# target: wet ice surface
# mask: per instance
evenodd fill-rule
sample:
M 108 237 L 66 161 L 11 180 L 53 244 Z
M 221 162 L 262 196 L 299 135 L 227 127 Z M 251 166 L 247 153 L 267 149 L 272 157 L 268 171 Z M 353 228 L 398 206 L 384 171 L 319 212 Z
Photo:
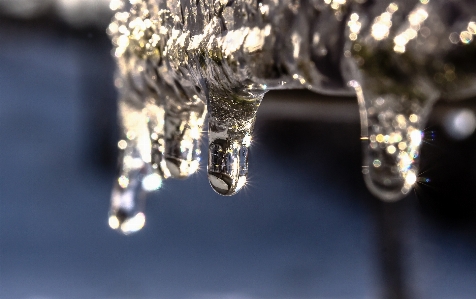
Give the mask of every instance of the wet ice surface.
M 134 97 L 136 106 L 150 104 L 166 110 L 192 110 L 200 114 L 206 103 L 209 114 L 208 172 L 210 184 L 218 194 L 233 195 L 246 185 L 248 172 L 248 154 L 256 112 L 265 92 L 277 89 L 306 89 L 323 94 L 358 96 L 360 109 L 364 153 L 363 172 L 366 183 L 371 193 L 385 201 L 397 201 L 406 196 L 418 181 L 422 132 L 433 105 L 441 96 L 460 100 L 474 96 L 476 46 L 472 41 L 476 30 L 473 13 L 476 7 L 470 0 L 455 4 L 437 0 L 417 2 L 402 0 L 390 0 L 373 3 L 326 1 L 187 1 L 147 0 L 131 1 L 114 0 L 111 6 L 114 16 L 108 28 L 118 69 L 116 83 L 122 103 Z M 181 143 L 176 152 L 194 152 L 192 143 Z M 188 122 L 201 129 L 203 118 L 188 119 L 182 118 L 183 123 Z M 191 162 L 182 164 L 185 177 L 196 169 Z M 179 167 L 166 158 L 172 175 Z M 126 131 L 132 131 L 125 116 L 122 126 Z M 127 139 L 134 143 L 135 134 L 127 134 Z M 164 142 L 166 150 L 172 140 L 166 138 Z M 155 153 L 167 155 L 159 146 Z M 148 91 L 152 87 L 156 92 L 155 96 Z M 178 129 L 175 141 L 181 140 Z
M 336 139 L 358 141 L 358 128 L 325 124 L 311 124 L 318 128 L 305 143 L 309 150 L 298 159 L 286 154 L 302 145 L 302 136 L 292 134 L 298 126 L 311 126 L 308 122 L 295 124 L 287 128 L 273 124 L 257 123 L 257 140 L 253 148 L 253 174 L 248 187 L 232 199 L 221 197 L 208 187 L 204 163 L 198 174 L 185 181 L 170 180 L 158 194 L 148 199 L 146 228 L 134 236 L 124 237 L 109 229 L 107 218 L 113 176 L 91 167 L 85 152 L 88 147 L 86 134 L 83 80 L 84 63 L 96 59 L 93 54 L 107 49 L 81 47 L 77 40 L 54 34 L 9 30 L 0 32 L 0 80 L 0 298 L 117 298 L 375 298 L 381 285 L 375 224 L 370 209 L 363 203 L 370 196 L 363 186 L 359 171 L 360 163 L 359 145 L 350 142 L 331 151 L 322 140 L 337 144 Z M 441 231 L 426 223 L 414 211 L 402 227 L 409 252 L 405 257 L 409 280 L 413 281 L 419 298 L 472 298 L 475 293 L 476 250 L 473 242 L 465 236 Z M 283 137 L 290 145 L 277 152 L 271 150 Z

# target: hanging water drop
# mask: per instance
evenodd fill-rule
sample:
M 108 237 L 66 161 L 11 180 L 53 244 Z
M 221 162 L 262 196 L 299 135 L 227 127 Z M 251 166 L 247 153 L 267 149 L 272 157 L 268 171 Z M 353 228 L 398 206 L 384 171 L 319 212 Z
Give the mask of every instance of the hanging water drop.
M 243 96 L 235 94 L 225 96 L 211 95 L 209 101 L 209 142 L 208 175 L 209 181 L 212 187 L 218 194 L 225 195 L 233 195 L 243 188 L 247 181 L 248 169 L 249 148 L 251 143 L 253 129 L 256 117 L 256 113 L 264 94 L 262 93 L 252 93 L 248 96 Z

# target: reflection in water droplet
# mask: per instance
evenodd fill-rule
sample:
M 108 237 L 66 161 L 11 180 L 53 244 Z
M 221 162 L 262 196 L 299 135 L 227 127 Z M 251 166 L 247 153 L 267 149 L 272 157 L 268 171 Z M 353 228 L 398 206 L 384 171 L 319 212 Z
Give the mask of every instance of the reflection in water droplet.
M 210 145 L 209 152 L 209 159 L 208 176 L 213 189 L 218 193 L 224 195 L 232 195 L 239 191 L 245 185 L 248 172 L 248 149 L 249 145 L 236 143 L 230 144 L 229 141 L 222 139 L 217 139 Z

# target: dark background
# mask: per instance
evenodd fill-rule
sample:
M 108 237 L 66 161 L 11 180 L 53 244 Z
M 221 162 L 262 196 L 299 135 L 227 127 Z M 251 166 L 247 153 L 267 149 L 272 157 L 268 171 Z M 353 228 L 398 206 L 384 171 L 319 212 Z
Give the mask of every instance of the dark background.
M 0 17 L 0 299 L 115 298 L 196 298 L 200 299 L 351 298 L 476 298 L 476 187 L 475 135 L 463 141 L 454 141 L 441 128 L 438 115 L 434 116 L 425 132 L 421 177 L 430 182 L 419 183 L 415 191 L 399 203 L 383 204 L 369 194 L 361 177 L 361 154 L 357 108 L 354 99 L 332 99 L 315 97 L 317 102 L 342 101 L 343 111 L 334 118 L 288 116 L 269 112 L 282 94 L 297 102 L 301 93 L 286 92 L 266 96 L 258 116 L 250 165 L 250 184 L 235 197 L 220 197 L 209 188 L 203 163 L 199 173 L 185 181 L 167 180 L 160 191 L 149 196 L 145 229 L 127 238 L 109 229 L 107 222 L 110 189 L 113 181 L 117 138 L 115 92 L 112 83 L 114 64 L 104 26 L 74 27 L 48 14 L 27 21 L 7 16 Z M 461 106 L 471 106 L 474 101 L 439 105 L 438 111 Z

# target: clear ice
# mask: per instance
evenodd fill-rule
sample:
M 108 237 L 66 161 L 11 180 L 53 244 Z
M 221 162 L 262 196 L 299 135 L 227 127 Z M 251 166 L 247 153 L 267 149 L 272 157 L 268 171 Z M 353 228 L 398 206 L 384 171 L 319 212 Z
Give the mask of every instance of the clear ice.
M 238 94 L 223 94 L 217 93 L 210 96 L 209 103 L 209 123 L 208 121 L 209 139 L 208 176 L 210 184 L 217 193 L 223 195 L 232 195 L 239 191 L 246 184 L 248 172 L 248 161 L 249 149 L 252 139 L 252 133 L 256 117 L 257 110 L 261 102 L 263 95 L 263 91 L 255 91 L 251 90 Z
M 364 157 L 363 172 L 365 181 L 370 191 L 376 196 L 386 201 L 395 201 L 405 196 L 416 182 L 419 174 L 419 152 L 423 137 L 425 124 L 432 107 L 438 98 L 459 99 L 475 94 L 476 80 L 476 44 L 464 38 L 473 27 L 476 14 L 476 3 L 472 1 L 462 1 L 457 4 L 446 1 L 380 1 L 369 3 L 364 6 L 355 6 L 348 19 L 348 28 L 346 32 L 350 41 L 344 50 L 346 68 L 350 86 L 355 89 L 360 108 Z
M 364 157 L 363 170 L 365 181 L 373 194 L 386 201 L 398 200 L 410 191 L 419 176 L 418 159 L 425 123 L 435 101 L 441 97 L 452 100 L 462 99 L 476 94 L 476 3 L 470 0 L 456 2 L 441 0 L 397 1 L 333 0 L 182 0 L 111 0 L 111 7 L 115 14 L 108 31 L 114 46 L 113 53 L 117 62 L 116 85 L 120 95 L 119 106 L 126 105 L 131 113 L 121 113 L 124 137 L 118 145 L 129 157 L 133 151 L 142 161 L 148 170 L 162 180 L 170 177 L 185 178 L 198 170 L 200 161 L 199 143 L 205 118 L 208 112 L 208 176 L 212 188 L 221 195 L 233 195 L 247 183 L 249 153 L 257 111 L 266 91 L 273 89 L 308 89 L 318 93 L 332 95 L 357 95 L 361 116 Z M 143 182 L 147 176 L 128 174 L 136 180 Z M 123 157 L 121 169 L 129 169 Z M 138 127 L 136 115 L 143 119 Z M 130 138 L 129 132 L 135 132 L 135 138 Z
M 151 163 L 151 143 L 147 120 L 144 114 L 144 110 L 134 106 L 130 99 L 124 98 L 120 103 L 119 108 L 120 114 L 123 124 L 123 138 L 117 143 L 120 150 L 120 164 L 117 178 L 112 191 L 111 198 L 111 206 L 109 214 L 109 223 L 110 227 L 123 233 L 128 234 L 139 230 L 145 225 L 145 217 L 144 212 L 146 193 L 159 189 L 163 178 L 154 172 Z

